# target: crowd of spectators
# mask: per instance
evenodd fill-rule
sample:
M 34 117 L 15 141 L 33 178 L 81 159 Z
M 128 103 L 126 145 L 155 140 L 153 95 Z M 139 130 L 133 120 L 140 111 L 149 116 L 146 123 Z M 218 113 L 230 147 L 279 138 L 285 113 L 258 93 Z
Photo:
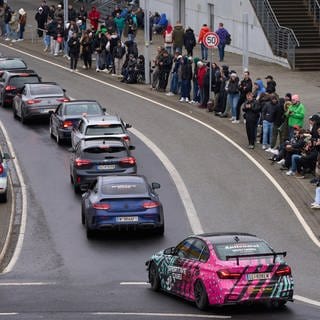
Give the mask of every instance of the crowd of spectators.
M 208 50 L 203 43 L 204 34 L 211 30 L 207 25 L 203 24 L 197 36 L 191 27 L 185 28 L 178 20 L 173 26 L 164 14 L 154 13 L 149 16 L 151 41 L 153 33 L 159 35 L 164 43 L 158 47 L 151 66 L 152 74 L 151 89 L 164 93 L 168 96 L 176 96 L 179 102 L 188 103 L 211 112 L 217 117 L 229 118 L 232 124 L 244 123 L 248 142 L 247 149 L 253 149 L 259 144 L 269 155 L 269 160 L 279 165 L 281 170 L 286 170 L 287 175 L 303 179 L 308 172 L 314 175 L 310 182 L 318 185 L 316 197 L 310 208 L 320 209 L 320 115 L 316 114 L 309 118 L 309 129 L 304 129 L 306 111 L 298 94 L 287 93 L 284 97 L 278 97 L 277 84 L 272 75 L 268 75 L 263 79 L 252 80 L 249 70 L 245 70 L 240 78 L 237 72 L 224 63 L 224 48 L 231 42 L 231 36 L 220 22 L 216 31 L 220 36 L 219 59 L 220 64 L 208 62 Z M 78 11 L 70 4 L 68 8 L 68 24 L 63 23 L 63 3 L 48 7 L 44 0 L 33 17 L 37 23 L 37 31 L 39 38 L 43 39 L 44 51 L 54 56 L 61 55 L 70 61 L 70 70 L 77 72 L 79 58 L 83 61 L 83 69 L 92 69 L 94 60 L 96 72 L 104 71 L 118 77 L 121 82 L 132 83 L 143 83 L 145 79 L 145 60 L 143 55 L 139 54 L 136 39 L 137 32 L 144 27 L 144 12 L 138 6 L 134 11 L 128 7 L 115 6 L 114 11 L 104 21 L 94 5 L 88 11 L 83 3 Z M 5 17 L 1 30 L 5 40 L 17 37 L 8 26 L 9 22 Z M 194 47 L 200 46 L 201 57 L 194 56 Z M 4 7 L 4 18 L 10 7 L 6 3 Z M 21 30 L 17 39 L 24 39 Z M 21 16 L 22 12 L 22 8 L 17 12 Z M 16 14 L 11 10 L 11 17 Z

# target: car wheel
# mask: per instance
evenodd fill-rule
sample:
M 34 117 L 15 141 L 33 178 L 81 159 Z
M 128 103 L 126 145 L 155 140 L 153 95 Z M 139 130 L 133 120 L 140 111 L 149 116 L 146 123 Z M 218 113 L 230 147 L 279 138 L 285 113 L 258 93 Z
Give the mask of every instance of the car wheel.
M 73 183 L 74 191 L 76 194 L 80 194 L 81 192 L 81 190 L 80 185 L 79 185 L 75 183 Z
M 164 225 L 162 225 L 156 229 L 156 234 L 162 236 L 163 236 L 164 232 Z
M 207 293 L 202 281 L 201 280 L 197 280 L 195 283 L 194 288 L 194 295 L 195 303 L 198 309 L 203 310 L 204 310 L 207 308 L 208 304 L 208 298 Z
M 82 205 L 81 212 L 81 221 L 82 225 L 85 225 L 85 215 L 84 210 Z
M 151 289 L 154 291 L 159 291 L 160 289 L 160 279 L 156 264 L 152 262 L 149 268 L 149 281 L 151 285 Z
M 60 137 L 58 132 L 57 131 L 56 137 L 56 141 L 59 146 L 62 142 L 62 139 Z
M 281 309 L 287 302 L 287 300 L 273 300 L 269 302 L 268 305 L 271 309 Z
M 21 120 L 22 124 L 26 124 L 27 123 L 27 119 L 25 117 L 23 110 L 21 110 Z
M 0 195 L 0 202 L 3 203 L 7 202 L 7 190 L 5 193 L 1 194 Z
M 50 136 L 52 138 L 54 138 L 52 127 L 50 122 L 49 130 Z
M 13 109 L 13 115 L 14 119 L 18 119 L 17 112 L 16 108 L 14 106 Z
M 91 227 L 88 226 L 87 219 L 85 219 L 85 223 L 86 233 L 87 239 L 92 239 L 95 235 L 95 231 L 89 228 Z

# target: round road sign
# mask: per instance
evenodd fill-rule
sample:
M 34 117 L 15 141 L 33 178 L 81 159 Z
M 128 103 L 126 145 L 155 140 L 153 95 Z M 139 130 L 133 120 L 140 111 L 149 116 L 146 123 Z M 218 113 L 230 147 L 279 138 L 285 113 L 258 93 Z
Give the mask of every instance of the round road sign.
M 203 44 L 208 48 L 214 48 L 218 46 L 220 40 L 218 34 L 214 32 L 207 32 L 204 36 L 203 40 Z

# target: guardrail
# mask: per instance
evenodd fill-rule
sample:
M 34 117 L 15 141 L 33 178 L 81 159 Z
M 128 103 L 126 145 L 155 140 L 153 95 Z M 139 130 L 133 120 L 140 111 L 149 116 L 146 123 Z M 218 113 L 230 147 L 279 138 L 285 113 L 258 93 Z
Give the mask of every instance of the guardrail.
M 306 4 L 307 4 L 308 10 L 311 14 L 313 18 L 314 23 L 319 26 L 319 35 L 320 33 L 320 5 L 318 0 L 305 0 Z
M 294 33 L 292 29 L 287 28 L 280 25 L 272 9 L 268 0 L 250 0 L 253 7 L 265 33 L 274 54 L 278 56 L 286 58 L 293 69 L 295 69 L 295 53 L 296 47 L 300 47 L 299 42 Z

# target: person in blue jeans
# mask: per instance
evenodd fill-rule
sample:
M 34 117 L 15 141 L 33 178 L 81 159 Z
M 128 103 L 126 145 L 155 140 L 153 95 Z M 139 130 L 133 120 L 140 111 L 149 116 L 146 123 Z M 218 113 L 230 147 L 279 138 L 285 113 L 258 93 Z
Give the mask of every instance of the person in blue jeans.
M 219 62 L 224 61 L 224 57 L 225 47 L 227 43 L 227 38 L 231 36 L 230 35 L 229 32 L 225 29 L 223 23 L 220 22 L 219 25 L 218 29 L 216 31 L 219 37 L 218 52 L 219 50 Z
M 230 78 L 226 88 L 227 94 L 227 99 L 228 103 L 231 107 L 232 117 L 231 116 L 232 123 L 239 123 L 239 120 L 236 120 L 237 105 L 240 97 L 239 92 L 239 79 L 236 73 L 235 72 L 231 72 Z
M 277 113 L 280 112 L 280 109 L 276 95 L 272 94 L 271 93 L 270 97 L 269 101 L 268 101 L 263 105 L 261 115 L 262 118 L 263 132 L 262 149 L 265 150 L 270 151 L 270 148 L 272 139 L 273 125 L 275 120 L 277 116 Z

